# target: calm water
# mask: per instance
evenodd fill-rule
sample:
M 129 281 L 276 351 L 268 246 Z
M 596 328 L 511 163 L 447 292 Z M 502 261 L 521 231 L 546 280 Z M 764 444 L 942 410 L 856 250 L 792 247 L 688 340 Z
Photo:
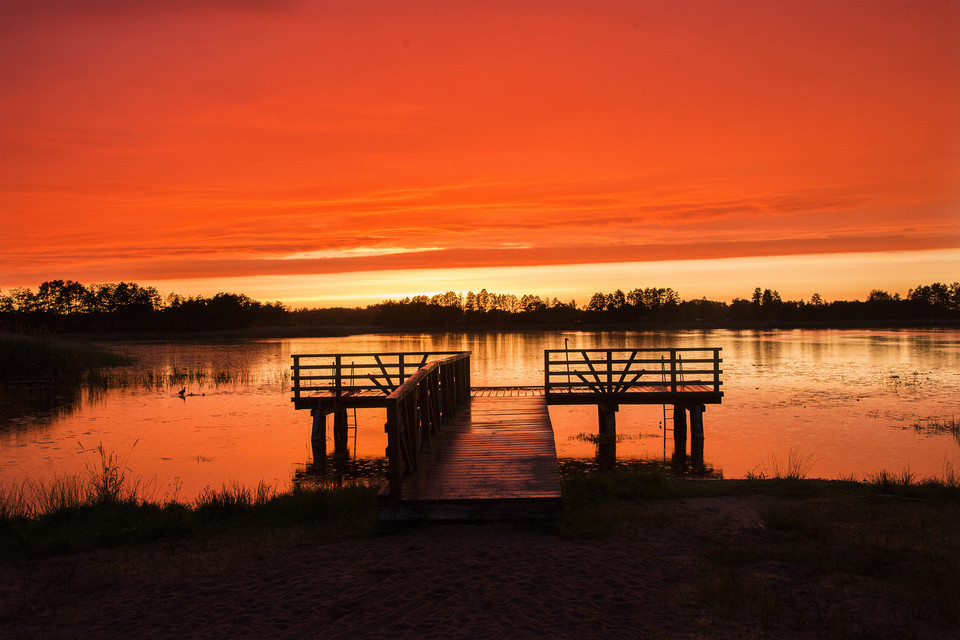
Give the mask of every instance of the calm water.
M 388 335 L 232 342 L 148 342 L 116 344 L 112 347 L 140 359 L 136 369 L 160 376 L 175 371 L 193 373 L 185 398 L 178 397 L 179 386 L 145 382 L 65 401 L 59 409 L 0 418 L 0 485 L 47 479 L 57 474 L 82 473 L 100 460 L 93 449 L 99 445 L 123 457 L 131 474 L 150 482 L 158 497 L 177 495 L 191 500 L 205 487 L 226 484 L 288 486 L 296 470 L 310 461 L 310 415 L 295 411 L 290 400 L 289 367 L 292 353 L 472 350 L 472 380 L 475 385 L 542 385 L 543 349 L 569 347 L 722 347 L 724 404 L 708 406 L 705 416 L 705 462 L 728 478 L 784 469 L 791 458 L 803 460 L 809 476 L 829 478 L 865 477 L 883 470 L 935 477 L 960 467 L 960 445 L 956 436 L 935 426 L 956 420 L 960 403 L 960 331 L 711 331 L 707 332 L 550 332 Z M 661 407 L 623 406 L 618 416 L 619 458 L 661 459 L 672 454 L 672 441 L 663 439 Z M 594 446 L 577 435 L 596 433 L 596 409 L 589 407 L 550 407 L 560 457 L 593 457 Z M 386 445 L 382 411 L 359 411 L 355 446 L 351 436 L 350 449 L 361 458 L 381 458 Z

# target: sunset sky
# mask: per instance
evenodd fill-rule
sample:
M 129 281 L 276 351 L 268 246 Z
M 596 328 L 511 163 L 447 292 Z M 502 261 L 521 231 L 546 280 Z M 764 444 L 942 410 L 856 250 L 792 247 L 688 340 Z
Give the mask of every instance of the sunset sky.
M 756 286 L 778 289 L 784 298 L 864 299 L 873 287 L 901 293 L 918 284 L 960 280 L 960 2 L 945 0 L 622 1 L 582 0 L 409 2 L 377 0 L 0 0 L 0 290 L 61 278 L 88 283 L 131 281 L 186 295 L 231 291 L 297 306 L 361 305 L 387 298 L 450 290 L 530 293 L 586 303 L 594 291 L 672 286 L 686 299 L 748 297 Z

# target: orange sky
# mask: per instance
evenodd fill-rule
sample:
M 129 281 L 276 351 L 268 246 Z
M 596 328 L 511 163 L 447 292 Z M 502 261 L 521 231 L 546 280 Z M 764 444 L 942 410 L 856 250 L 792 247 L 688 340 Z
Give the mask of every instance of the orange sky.
M 903 292 L 919 283 L 960 280 L 960 3 L 952 1 L 641 2 L 592 0 L 447 2 L 207 0 L 126 1 L 0 0 L 0 289 L 35 287 L 43 280 L 66 277 L 86 283 L 126 280 L 188 295 L 228 290 L 298 305 L 356 303 L 450 289 L 533 293 L 586 302 L 592 291 L 671 285 L 685 298 L 749 296 L 755 286 L 778 288 L 786 298 L 864 298 L 871 287 Z

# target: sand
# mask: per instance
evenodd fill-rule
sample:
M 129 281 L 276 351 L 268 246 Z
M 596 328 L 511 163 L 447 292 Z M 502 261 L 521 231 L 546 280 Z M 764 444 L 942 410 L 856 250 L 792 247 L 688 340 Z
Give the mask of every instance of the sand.
M 485 524 L 418 525 L 371 538 L 316 542 L 304 531 L 172 543 L 165 542 L 0 565 L 0 638 L 447 638 L 817 638 L 814 617 L 853 603 L 868 615 L 885 603 L 865 601 L 849 578 L 833 580 L 774 565 L 754 568 L 767 584 L 794 591 L 790 610 L 769 621 L 762 607 L 740 607 L 737 614 L 704 601 L 726 588 L 701 572 L 715 541 L 761 535 L 759 509 L 765 498 L 728 497 L 675 500 L 653 503 L 642 521 L 599 539 L 567 539 L 548 529 Z

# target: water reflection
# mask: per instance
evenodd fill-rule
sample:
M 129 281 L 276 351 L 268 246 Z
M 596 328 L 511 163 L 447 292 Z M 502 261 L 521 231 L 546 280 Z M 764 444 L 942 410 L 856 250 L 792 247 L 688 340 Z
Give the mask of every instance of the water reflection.
M 103 401 L 106 394 L 105 389 L 77 383 L 71 384 L 42 383 L 8 384 L 0 388 L 0 434 L 9 433 L 23 434 L 33 431 L 43 431 L 59 420 L 75 412 L 83 405 Z
M 655 459 L 638 459 L 618 460 L 610 464 L 606 461 L 600 461 L 595 458 L 558 458 L 561 476 L 566 477 L 580 473 L 588 473 L 603 470 L 625 469 L 637 471 L 665 473 L 675 475 L 702 478 L 713 478 L 718 477 L 712 467 L 706 466 L 701 469 L 695 469 L 689 465 L 678 465 L 669 460 Z
M 36 390 L 28 399 L 0 396 L 0 485 L 83 471 L 78 442 L 130 455 L 130 472 L 162 487 L 180 483 L 184 497 L 234 481 L 246 486 L 289 486 L 310 454 L 311 420 L 290 403 L 290 354 L 301 353 L 471 350 L 473 385 L 542 385 L 544 349 L 609 347 L 723 347 L 723 405 L 712 405 L 704 421 L 704 471 L 729 477 L 772 472 L 772 460 L 786 460 L 792 451 L 812 458 L 809 475 L 829 478 L 864 477 L 884 469 L 897 474 L 907 468 L 918 477 L 941 476 L 947 468 L 960 469 L 960 440 L 953 426 L 960 411 L 960 331 L 778 331 L 580 332 L 545 331 L 382 335 L 276 340 L 189 342 L 131 342 L 112 345 L 122 353 L 139 359 L 138 365 L 121 370 L 113 382 L 81 389 Z M 620 407 L 616 442 L 602 445 L 577 438 L 578 434 L 597 434 L 596 407 L 549 407 L 559 457 L 615 465 L 657 459 L 669 466 L 673 458 L 673 435 L 664 431 L 663 408 L 659 407 Z M 358 412 L 356 440 L 349 443 L 350 460 L 381 460 L 386 444 L 383 410 Z M 331 457 L 324 471 L 348 478 L 363 471 L 339 470 Z M 689 457 L 684 461 L 691 474 L 695 470 Z M 185 399 L 176 395 L 185 386 Z
M 292 484 L 296 487 L 312 487 L 330 485 L 340 486 L 354 482 L 384 483 L 388 474 L 388 462 L 386 458 L 361 458 L 331 454 L 321 461 L 311 460 L 300 465 L 294 472 Z

